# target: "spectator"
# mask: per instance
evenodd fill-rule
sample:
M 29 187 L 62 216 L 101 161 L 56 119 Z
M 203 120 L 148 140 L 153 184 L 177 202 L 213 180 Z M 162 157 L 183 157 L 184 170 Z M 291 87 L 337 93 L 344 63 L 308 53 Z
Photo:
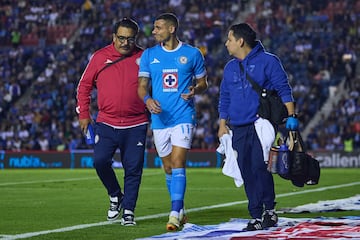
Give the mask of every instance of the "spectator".
M 11 33 L 11 42 L 13 47 L 16 48 L 20 45 L 21 41 L 21 33 L 18 29 L 14 29 Z

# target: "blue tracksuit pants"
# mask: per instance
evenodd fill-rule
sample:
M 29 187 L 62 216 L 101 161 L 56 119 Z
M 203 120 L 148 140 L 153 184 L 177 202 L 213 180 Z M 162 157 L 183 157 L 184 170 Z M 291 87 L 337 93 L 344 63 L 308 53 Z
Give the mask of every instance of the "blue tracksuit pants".
M 237 160 L 244 182 L 244 186 L 248 201 L 248 208 L 251 218 L 261 218 L 264 208 L 266 210 L 274 209 L 275 205 L 275 198 L 274 183 L 272 174 L 267 171 L 267 166 L 263 158 L 263 152 L 261 144 L 255 129 L 254 123 L 248 125 L 232 127 L 233 133 L 233 137 L 232 142 L 233 148 L 238 154 Z
M 131 128 L 123 129 L 116 129 L 103 123 L 97 123 L 95 131 L 99 138 L 94 147 L 94 166 L 99 177 L 106 189 L 109 196 L 116 196 L 121 195 L 121 188 L 119 184 L 115 173 L 112 167 L 112 160 L 115 152 L 119 147 L 120 151 L 121 160 L 124 170 L 124 196 L 122 205 L 124 209 L 135 210 L 140 185 L 141 181 L 144 161 L 145 141 L 146 139 L 147 125 L 143 125 Z

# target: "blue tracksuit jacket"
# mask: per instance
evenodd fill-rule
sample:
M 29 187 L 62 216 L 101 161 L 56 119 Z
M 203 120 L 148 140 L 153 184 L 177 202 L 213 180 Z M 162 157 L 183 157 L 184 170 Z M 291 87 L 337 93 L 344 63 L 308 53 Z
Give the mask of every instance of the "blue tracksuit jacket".
M 292 91 L 288 81 L 287 75 L 279 59 L 276 55 L 266 52 L 260 41 L 256 45 L 249 54 L 242 60 L 234 58 L 227 63 L 224 69 L 223 77 L 220 88 L 220 94 L 219 105 L 218 107 L 220 119 L 225 119 L 229 121 L 230 125 L 244 125 L 252 123 L 258 118 L 257 111 L 259 104 L 259 96 L 252 87 L 251 83 L 246 78 L 245 72 L 240 71 L 239 63 L 243 65 L 246 72 L 249 76 L 261 86 L 267 89 L 275 89 L 278 93 L 284 103 L 294 101 L 292 95 Z

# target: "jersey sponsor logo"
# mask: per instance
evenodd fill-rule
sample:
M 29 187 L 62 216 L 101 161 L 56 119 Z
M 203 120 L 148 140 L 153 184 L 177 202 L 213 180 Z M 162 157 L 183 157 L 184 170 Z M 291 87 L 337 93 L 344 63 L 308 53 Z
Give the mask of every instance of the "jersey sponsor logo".
M 154 58 L 152 62 L 149 64 L 153 64 L 160 63 L 160 61 L 156 58 Z
M 178 90 L 178 73 L 177 69 L 163 69 L 163 91 L 166 92 L 177 92 Z
M 163 91 L 166 92 L 177 92 L 178 90 L 178 74 L 176 73 L 165 73 L 167 74 L 163 74 Z

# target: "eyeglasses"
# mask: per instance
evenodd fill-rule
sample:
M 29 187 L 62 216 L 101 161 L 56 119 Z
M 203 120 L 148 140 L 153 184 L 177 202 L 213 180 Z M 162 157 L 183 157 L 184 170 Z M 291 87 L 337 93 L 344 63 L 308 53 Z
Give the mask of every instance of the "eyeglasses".
M 134 44 L 136 40 L 135 37 L 131 37 L 119 36 L 116 35 L 116 36 L 120 43 L 125 43 L 126 40 L 129 44 Z

